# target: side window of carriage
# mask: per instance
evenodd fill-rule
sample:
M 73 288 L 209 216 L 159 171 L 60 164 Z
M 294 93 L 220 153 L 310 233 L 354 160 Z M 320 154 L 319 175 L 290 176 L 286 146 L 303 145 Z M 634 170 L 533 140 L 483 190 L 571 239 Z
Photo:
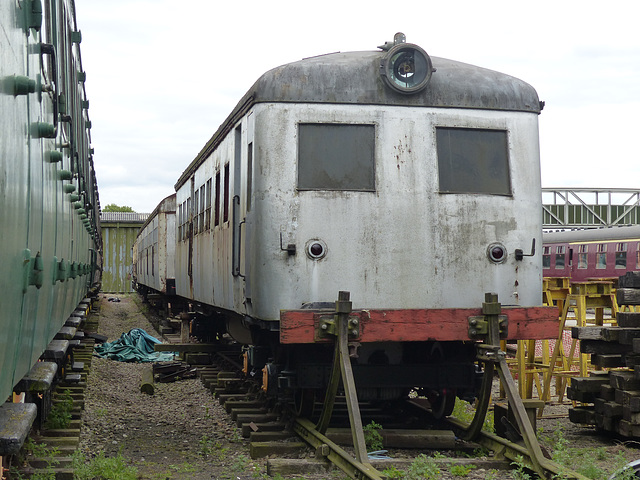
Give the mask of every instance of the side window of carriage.
M 616 243 L 615 264 L 615 268 L 622 269 L 627 269 L 627 243 Z
M 587 269 L 588 267 L 588 245 L 584 244 L 578 246 L 578 269 Z
M 555 264 L 555 269 L 563 269 L 565 268 L 566 260 L 566 252 L 565 247 L 566 246 L 562 245 L 556 247 Z
M 301 123 L 298 127 L 298 190 L 332 190 L 355 191 L 375 191 L 375 126 L 367 124 L 337 124 L 321 123 L 317 124 Z
M 606 257 L 607 253 L 607 244 L 597 244 L 596 251 L 597 252 L 596 259 L 596 269 L 606 269 L 607 265 Z
M 543 269 L 549 269 L 551 264 L 551 255 L 550 251 L 551 247 L 549 246 L 544 246 L 543 249 Z
M 438 161 L 439 189 L 440 193 L 486 194 L 511 196 L 512 192 L 511 187 L 508 148 L 507 130 L 474 129 L 467 128 L 436 127 L 436 137 Z

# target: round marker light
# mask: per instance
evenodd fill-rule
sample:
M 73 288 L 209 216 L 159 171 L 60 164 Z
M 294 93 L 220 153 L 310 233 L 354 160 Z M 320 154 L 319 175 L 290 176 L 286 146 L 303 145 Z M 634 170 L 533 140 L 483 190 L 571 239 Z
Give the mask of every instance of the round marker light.
M 490 245 L 487 249 L 487 255 L 490 260 L 495 263 L 502 263 L 506 261 L 507 257 L 507 253 L 506 249 L 503 244 L 495 243 Z
M 322 259 L 326 256 L 327 250 L 326 244 L 322 240 L 314 239 L 307 242 L 306 248 L 306 252 L 309 258 L 316 260 Z

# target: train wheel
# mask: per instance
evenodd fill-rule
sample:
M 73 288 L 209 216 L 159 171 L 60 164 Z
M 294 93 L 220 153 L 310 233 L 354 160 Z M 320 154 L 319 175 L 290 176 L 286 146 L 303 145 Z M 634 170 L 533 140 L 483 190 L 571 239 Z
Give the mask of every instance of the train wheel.
M 432 413 L 436 419 L 443 418 L 452 414 L 455 405 L 456 395 L 456 390 L 453 389 L 444 388 L 440 390 L 430 392 L 427 397 L 431 405 Z M 429 357 L 430 363 L 442 364 L 445 360 L 445 353 L 442 345 L 438 342 L 433 344 Z
M 437 420 L 448 416 L 452 414 L 455 405 L 456 397 L 456 389 L 444 389 L 437 392 L 432 392 L 427 397 L 431 406 L 431 410 L 433 415 Z
M 298 417 L 306 418 L 310 418 L 313 414 L 316 398 L 316 393 L 314 389 L 306 388 L 302 388 L 296 390 L 294 394 L 294 406 L 295 412 Z

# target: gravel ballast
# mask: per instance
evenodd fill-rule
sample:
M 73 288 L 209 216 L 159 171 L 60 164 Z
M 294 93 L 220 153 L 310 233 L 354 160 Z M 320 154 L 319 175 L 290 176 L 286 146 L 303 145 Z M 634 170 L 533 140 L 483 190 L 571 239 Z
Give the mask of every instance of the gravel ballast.
M 89 459 L 101 452 L 107 457 L 121 456 L 138 469 L 141 479 L 177 479 L 258 478 L 263 465 L 248 460 L 248 443 L 242 439 L 237 428 L 220 405 L 198 379 L 187 379 L 171 383 L 156 383 L 154 396 L 139 392 L 142 372 L 151 365 L 143 363 L 122 363 L 94 356 L 86 390 L 85 409 L 83 416 L 80 449 Z M 143 313 L 139 297 L 132 295 L 101 295 L 99 306 L 99 333 L 107 336 L 110 342 L 119 338 L 121 334 L 133 328 L 141 328 L 156 338 L 161 338 Z M 108 298 L 118 298 L 119 302 L 109 301 Z

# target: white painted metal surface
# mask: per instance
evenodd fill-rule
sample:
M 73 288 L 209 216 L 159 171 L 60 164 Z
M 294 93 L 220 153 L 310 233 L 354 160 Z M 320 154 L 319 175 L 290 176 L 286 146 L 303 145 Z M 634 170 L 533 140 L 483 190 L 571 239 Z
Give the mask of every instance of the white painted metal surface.
M 513 254 L 517 248 L 529 253 L 533 238 L 541 248 L 541 207 L 537 112 L 398 106 L 260 103 L 241 119 L 218 146 L 177 190 L 177 206 L 185 205 L 185 217 L 194 213 L 186 208 L 195 191 L 220 174 L 220 191 L 224 190 L 224 174 L 229 172 L 228 219 L 223 221 L 224 195 L 220 192 L 220 224 L 216 226 L 212 217 L 210 229 L 194 235 L 191 242 L 184 235 L 177 241 L 176 258 L 177 294 L 206 304 L 267 320 L 277 320 L 281 309 L 299 309 L 303 302 L 334 301 L 339 290 L 350 290 L 354 308 L 430 308 L 476 307 L 482 303 L 485 292 L 497 292 L 503 305 L 539 306 L 541 299 L 541 251 L 518 262 Z M 297 191 L 297 131 L 299 123 L 332 123 L 375 125 L 375 192 L 333 191 Z M 442 126 L 507 130 L 512 196 L 439 193 L 435 129 Z M 240 262 L 239 275 L 235 275 L 232 249 L 234 221 L 232 203 L 234 195 L 239 197 Z M 316 261 L 306 256 L 305 247 L 312 239 L 321 239 L 329 249 L 325 258 Z M 508 260 L 500 265 L 490 262 L 487 256 L 487 246 L 498 241 L 507 248 Z M 240 143 L 240 182 L 233 178 L 237 139 Z M 291 243 L 297 247 L 295 256 L 282 249 Z M 248 172 L 250 148 L 252 171 Z M 251 209 L 247 211 L 249 193 Z
M 137 284 L 146 286 L 160 293 L 172 293 L 167 291 L 167 281 L 172 285 L 175 278 L 175 236 L 176 196 L 174 194 L 165 198 L 153 212 L 139 233 L 133 247 L 133 272 L 134 280 Z

